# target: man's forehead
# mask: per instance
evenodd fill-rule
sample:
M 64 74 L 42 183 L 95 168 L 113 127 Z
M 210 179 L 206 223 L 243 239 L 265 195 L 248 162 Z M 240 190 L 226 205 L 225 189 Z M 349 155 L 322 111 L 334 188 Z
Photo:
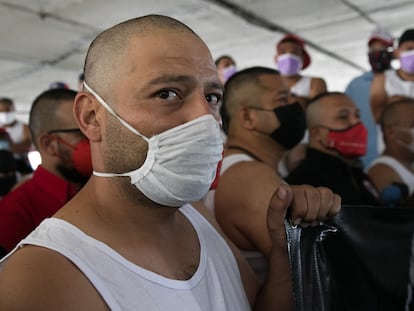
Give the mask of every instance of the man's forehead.
M 399 48 L 402 49 L 409 48 L 411 48 L 409 49 L 414 48 L 414 40 L 410 40 L 403 42 L 400 46 Z
M 296 42 L 292 40 L 288 40 L 281 42 L 279 45 L 279 49 L 281 48 L 285 48 L 289 47 L 294 48 L 300 50 L 301 50 L 301 49 L 300 45 Z
M 271 91 L 286 92 L 288 92 L 288 89 L 283 80 L 279 74 L 270 74 L 266 73 L 259 76 L 260 84 L 265 88 Z
M 326 101 L 326 104 L 324 108 L 327 108 L 332 107 L 332 110 L 336 111 L 345 110 L 343 109 L 349 110 L 349 109 L 353 110 L 356 109 L 356 105 L 352 102 L 353 101 L 345 96 L 338 95 L 334 95 L 336 96 L 331 96 L 331 98 Z
M 164 33 L 160 33 L 153 36 L 147 36 L 135 38 L 131 41 L 131 48 L 127 51 L 128 56 L 129 68 L 133 69 L 136 66 L 142 68 L 149 67 L 146 65 L 155 66 L 168 64 L 170 66 L 175 64 L 180 65 L 194 66 L 197 67 L 216 68 L 210 52 L 205 44 L 200 39 L 195 36 L 190 34 L 180 33 L 178 34 L 174 33 L 166 37 Z

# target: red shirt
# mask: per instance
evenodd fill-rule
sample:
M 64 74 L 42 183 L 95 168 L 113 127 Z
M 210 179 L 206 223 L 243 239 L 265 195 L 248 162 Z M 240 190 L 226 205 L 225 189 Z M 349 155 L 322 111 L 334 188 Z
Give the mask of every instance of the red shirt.
M 5 196 L 0 202 L 0 245 L 8 252 L 12 250 L 20 240 L 24 238 L 40 224 L 45 218 L 49 218 L 54 214 L 67 202 L 75 195 L 76 191 L 74 186 L 63 179 L 53 174 L 47 170 L 39 166 L 34 173 L 32 178 Z

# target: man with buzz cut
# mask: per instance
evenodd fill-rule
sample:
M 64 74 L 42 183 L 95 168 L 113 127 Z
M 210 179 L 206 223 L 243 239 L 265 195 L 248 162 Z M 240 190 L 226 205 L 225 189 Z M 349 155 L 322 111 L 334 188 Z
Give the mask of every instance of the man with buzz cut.
M 87 180 L 91 173 L 91 164 L 89 144 L 76 122 L 72 112 L 74 99 L 76 95 L 76 91 L 64 89 L 54 89 L 45 91 L 38 95 L 32 105 L 29 118 L 29 127 L 34 144 L 42 159 L 42 163 L 34 172 L 32 177 L 7 194 L 0 202 L 0 258 L 13 249 L 17 244 L 21 240 L 39 225 L 44 219 L 52 216 L 66 203 L 70 200 Z
M 77 94 L 74 105 L 74 114 L 80 128 L 90 141 L 93 167 L 93 175 L 79 193 L 51 218 L 46 220 L 20 244 L 18 249 L 0 262 L 0 310 L 190 310 L 294 310 L 284 224 L 287 208 L 291 205 L 293 216 L 314 221 L 314 211 L 321 208 L 320 200 L 310 199 L 296 206 L 291 188 L 283 184 L 275 184 L 268 189 L 268 230 L 272 242 L 270 272 L 264 284 L 260 284 L 234 246 L 223 236 L 214 220 L 200 204 L 189 204 L 202 199 L 213 182 L 223 149 L 217 112 L 223 89 L 212 57 L 205 43 L 187 26 L 173 18 L 157 15 L 148 15 L 123 22 L 108 29 L 98 35 L 89 47 L 84 67 L 85 79 L 82 91 Z M 333 214 L 341 208 L 337 202 L 326 206 Z M 308 197 L 313 198 L 320 193 L 315 188 L 307 189 Z

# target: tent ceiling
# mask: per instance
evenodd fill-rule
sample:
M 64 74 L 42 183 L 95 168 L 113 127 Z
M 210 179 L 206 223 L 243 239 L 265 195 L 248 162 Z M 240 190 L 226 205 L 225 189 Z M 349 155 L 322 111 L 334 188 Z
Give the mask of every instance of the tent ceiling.
M 236 59 L 239 68 L 256 65 L 275 67 L 273 59 L 276 41 L 286 32 L 296 33 L 306 41 L 312 58 L 312 64 L 304 73 L 326 78 L 329 90 L 343 91 L 348 81 L 368 68 L 366 43 L 370 32 L 379 26 L 387 30 L 397 37 L 406 29 L 412 27 L 410 21 L 414 12 L 414 1 L 410 0 L 226 0 L 150 0 L 117 0 L 9 0 L 0 2 L 0 63 L 0 96 L 6 96 L 14 99 L 21 118 L 26 120 L 32 100 L 51 83 L 58 80 L 67 82 L 72 88 L 77 89 L 77 78 L 82 69 L 86 50 L 91 40 L 102 30 L 121 21 L 134 17 L 152 13 L 168 15 L 179 19 L 194 29 L 207 43 L 215 57 L 224 54 L 230 54 Z

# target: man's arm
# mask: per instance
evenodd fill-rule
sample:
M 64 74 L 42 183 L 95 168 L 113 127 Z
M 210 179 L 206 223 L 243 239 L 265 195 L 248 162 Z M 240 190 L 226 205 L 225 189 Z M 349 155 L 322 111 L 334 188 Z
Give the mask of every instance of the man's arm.
M 317 188 L 309 186 L 300 186 L 290 187 L 287 185 L 280 185 L 275 191 L 268 208 L 267 219 L 267 225 L 272 244 L 271 251 L 269 255 L 269 268 L 266 280 L 256 299 L 255 306 L 255 310 L 285 310 L 294 310 L 293 297 L 293 290 L 290 266 L 288 256 L 287 243 L 284 222 L 286 218 L 288 208 L 290 208 L 291 218 L 293 223 L 299 225 L 315 224 L 336 214 L 340 211 L 340 197 L 332 193 L 329 189 L 321 187 Z
M 315 77 L 314 77 L 311 79 L 311 83 L 310 98 L 312 98 L 322 93 L 328 92 L 327 91 L 327 86 L 325 80 L 321 78 Z
M 246 250 L 256 250 L 267 256 L 271 248 L 271 243 L 266 223 L 267 208 L 274 192 L 277 187 L 285 182 L 278 177 L 278 174 L 267 165 L 256 161 L 247 161 L 234 164 L 221 175 L 218 186 L 215 193 L 215 213 L 217 221 L 220 225 L 224 232 L 239 249 Z
M 370 97 L 371 112 L 376 123 L 380 122 L 381 115 L 384 108 L 387 103 L 388 98 L 387 94 L 385 90 L 385 77 L 384 73 L 380 73 L 375 75 L 371 84 Z
M 381 192 L 385 187 L 390 186 L 393 182 L 402 183 L 403 183 L 402 179 L 395 172 L 392 168 L 387 165 L 380 163 L 374 165 L 368 170 L 367 174 L 375 186 L 378 191 Z
M 266 165 L 259 162 L 252 161 L 238 163 L 229 168 L 221 177 L 215 196 L 215 215 L 223 230 L 233 243 L 241 249 L 249 249 L 261 251 L 268 259 L 269 265 L 268 276 L 256 300 L 256 310 L 273 310 L 277 307 L 281 310 L 293 310 L 292 284 L 284 223 L 289 206 L 291 208 L 290 217 L 295 224 L 314 224 L 338 213 L 340 209 L 340 198 L 327 188 L 316 188 L 309 186 L 288 186 Z
M 71 262 L 61 255 L 45 248 L 33 246 L 26 246 L 15 253 L 4 263 L 0 270 L 0 311 L 20 310 L 47 311 L 53 311 L 57 310 L 66 311 L 78 311 L 85 310 L 107 311 L 108 308 L 96 290 L 81 272 Z

